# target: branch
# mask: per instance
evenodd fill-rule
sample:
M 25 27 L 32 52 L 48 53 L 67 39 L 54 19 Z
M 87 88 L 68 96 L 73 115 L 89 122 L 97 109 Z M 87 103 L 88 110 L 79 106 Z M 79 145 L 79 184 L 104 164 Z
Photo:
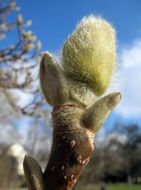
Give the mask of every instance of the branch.
M 83 120 L 85 127 L 94 132 L 94 133 L 98 133 L 97 132 L 104 122 L 108 116 L 114 108 L 117 105 L 121 98 L 121 94 L 119 93 L 113 93 L 111 94 L 110 94 L 101 99 L 85 111 Z
M 48 164 L 44 172 L 41 176 L 44 184 L 43 190 L 50 190 L 48 189 L 57 190 L 71 190 L 77 181 L 77 180 L 85 166 L 87 165 L 92 154 L 94 148 L 93 141 L 95 133 L 105 120 L 111 111 L 117 104 L 120 100 L 120 93 L 113 93 L 105 97 L 100 100 L 89 109 L 85 111 L 84 108 L 80 107 L 75 104 L 63 104 L 59 106 L 54 107 L 52 116 L 53 122 L 53 140 L 51 152 Z M 32 167 L 29 173 L 26 170 L 25 163 L 24 165 L 25 175 L 27 175 L 29 185 L 33 183 L 33 179 L 31 178 L 32 174 Z M 85 121 L 89 121 L 87 126 L 85 125 Z M 28 163 L 30 166 L 30 161 L 28 158 Z M 95 126 L 90 127 L 92 123 Z
M 94 149 L 94 145 L 93 142 L 95 134 L 104 122 L 115 106 L 117 105 L 121 98 L 120 93 L 112 93 L 100 99 L 102 95 L 107 89 L 109 87 L 113 72 L 115 68 L 115 33 L 113 28 L 105 20 L 91 16 L 83 19 L 77 27 L 75 32 L 66 40 L 62 51 L 62 69 L 60 66 L 50 54 L 45 54 L 41 60 L 40 71 L 40 77 L 41 87 L 45 97 L 49 104 L 53 106 L 52 120 L 53 122 L 53 139 L 51 152 L 48 164 L 44 172 L 42 173 L 38 172 L 43 183 L 43 187 L 38 188 L 41 190 L 72 190 L 83 169 L 88 163 Z M 31 171 L 27 171 L 25 163 L 24 168 L 29 188 L 36 183 L 32 176 L 33 176 L 35 170 L 32 171 L 32 161 L 31 166 L 27 168 Z M 27 159 L 28 165 L 30 165 L 30 159 Z M 36 184 L 34 189 L 38 190 Z M 96 102 L 97 98 L 100 100 Z M 92 99 L 94 104 L 92 106 Z
M 13 45 L 12 43 L 12 45 L 8 43 L 6 47 L 0 50 L 0 90 L 3 89 L 8 92 L 9 89 L 19 89 L 22 91 L 28 91 L 36 97 L 40 92 L 37 83 L 38 78 L 38 74 L 36 75 L 34 71 L 37 70 L 40 53 L 41 44 L 36 37 L 28 28 L 31 24 L 31 20 L 25 21 L 22 16 L 23 15 L 16 14 L 16 19 L 15 17 L 14 20 L 7 20 L 8 13 L 9 14 L 14 12 L 17 13 L 17 7 L 16 2 L 15 0 L 11 0 L 7 2 L 0 2 L 0 40 L 3 40 L 2 36 L 6 36 L 8 39 L 8 33 L 6 32 L 11 32 L 14 28 L 14 32 L 18 35 L 17 40 Z M 19 105 L 18 107 L 14 101 L 11 105 L 10 101 L 11 106 L 17 111 L 20 111 L 22 114 L 30 116 L 33 115 L 40 115 L 40 111 L 36 114 L 33 110 L 29 112 L 27 110 L 31 109 L 31 104 L 29 105 L 30 107 L 25 109 L 23 108 L 21 109 Z M 35 108 L 40 107 L 43 103 L 42 99 L 39 103 L 39 100 L 34 107 Z M 32 92 L 34 87 L 34 92 L 36 89 L 36 93 Z M 32 101 L 32 104 L 35 104 L 35 102 L 33 103 Z

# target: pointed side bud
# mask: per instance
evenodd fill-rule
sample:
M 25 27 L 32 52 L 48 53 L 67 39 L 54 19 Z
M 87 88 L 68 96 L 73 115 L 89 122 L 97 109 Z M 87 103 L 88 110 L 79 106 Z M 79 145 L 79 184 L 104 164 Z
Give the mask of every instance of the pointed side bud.
M 40 80 L 41 88 L 46 99 L 47 99 L 48 103 L 52 105 L 53 106 L 58 104 L 62 104 L 66 102 L 69 98 L 69 89 L 67 81 L 61 68 L 54 58 L 48 53 L 45 53 L 42 58 L 41 60 L 40 69 Z
M 117 93 L 112 93 L 102 98 L 97 102 L 85 111 L 84 115 L 83 116 L 83 122 L 86 128 L 90 129 L 93 133 L 96 133 L 100 128 L 107 118 L 116 105 L 118 104 L 121 98 L 121 94 L 119 92 Z
M 40 166 L 36 160 L 31 157 L 27 156 L 25 156 L 24 162 L 23 164 L 25 176 L 28 188 L 28 190 L 42 190 L 44 189 L 43 182 L 42 171 Z

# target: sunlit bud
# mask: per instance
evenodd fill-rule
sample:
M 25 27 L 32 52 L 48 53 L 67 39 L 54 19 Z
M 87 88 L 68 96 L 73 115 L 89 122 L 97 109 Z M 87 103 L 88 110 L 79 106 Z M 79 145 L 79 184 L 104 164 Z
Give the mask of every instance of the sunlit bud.
M 32 48 L 33 50 L 33 46 L 34 47 L 32 43 L 30 43 L 26 44 L 23 48 L 23 51 L 26 52 L 31 50 Z
M 31 42 L 35 41 L 36 39 L 36 35 L 35 37 L 31 31 L 27 31 L 29 32 L 24 32 L 23 31 L 22 36 L 26 41 Z
M 17 23 L 18 25 L 22 25 L 23 23 L 23 19 L 22 15 L 18 15 L 17 18 Z
M 25 27 L 30 27 L 32 24 L 32 20 L 28 20 L 25 25 L 27 26 Z
M 37 49 L 41 49 L 42 45 L 40 41 L 39 40 L 36 44 L 35 48 Z
M 112 75 L 115 69 L 116 57 L 116 48 L 115 31 L 113 27 L 105 20 L 99 17 L 90 16 L 88 17 L 84 17 L 80 23 L 76 28 L 76 29 L 64 44 L 62 55 L 63 62 L 63 66 L 67 77 L 75 81 L 83 83 L 89 86 L 93 90 L 96 95 L 102 95 L 106 91 L 110 84 L 112 77 Z

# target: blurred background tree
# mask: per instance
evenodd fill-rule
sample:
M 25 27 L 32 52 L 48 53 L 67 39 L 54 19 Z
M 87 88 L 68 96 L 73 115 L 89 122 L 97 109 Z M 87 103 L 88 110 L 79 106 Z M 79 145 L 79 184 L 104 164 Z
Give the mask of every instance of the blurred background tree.
M 13 154 L 9 154 L 9 150 L 12 145 L 19 143 L 23 148 L 22 155 L 26 153 L 30 154 L 38 160 L 44 168 L 49 156 L 49 152 L 51 144 L 51 130 L 47 126 L 51 125 L 49 121 L 49 114 L 47 105 L 43 97 L 40 92 L 38 76 L 39 62 L 41 54 L 41 43 L 32 31 L 30 31 L 31 20 L 25 20 L 21 13 L 21 11 L 15 0 L 0 0 L 0 189 L 13 188 L 17 187 L 21 184 L 24 184 L 22 177 L 21 179 L 21 183 L 19 181 L 21 174 L 18 174 L 18 169 L 19 164 L 17 158 Z M 118 182 L 128 182 L 129 184 L 141 182 L 141 128 L 137 125 L 131 124 L 126 126 L 122 123 L 117 123 L 101 138 L 97 137 L 95 141 L 96 146 L 93 157 L 80 179 L 77 189 L 80 189 L 80 185 L 84 186 L 86 190 L 87 185 L 96 183 L 109 182 L 117 183 Z M 28 118 L 27 127 L 22 134 L 19 132 L 23 126 L 21 121 Z M 19 145 L 14 148 L 17 152 Z
M 20 143 L 28 154 L 32 154 L 34 156 L 44 165 L 44 163 L 48 158 L 48 147 L 50 146 L 50 142 L 47 136 L 47 131 L 45 128 L 42 133 L 40 126 L 43 119 L 44 113 L 47 118 L 48 111 L 44 99 L 40 92 L 38 81 L 38 70 L 39 62 L 41 54 L 41 43 L 31 30 L 29 29 L 32 23 L 32 20 L 25 20 L 22 15 L 20 9 L 17 4 L 15 0 L 0 0 L 0 131 L 0 165 L 1 169 L 0 176 L 0 188 L 10 188 L 15 187 L 19 184 L 18 171 L 17 172 L 18 165 L 17 158 L 9 155 L 7 150 L 15 143 Z M 26 118 L 30 119 L 29 129 L 27 129 L 25 133 L 25 137 L 21 136 L 18 129 L 17 125 L 21 126 L 20 125 L 20 121 Z M 44 145 L 46 146 L 39 146 Z
M 38 80 L 38 65 L 41 53 L 40 52 L 41 47 L 41 43 L 34 34 L 29 28 L 33 21 L 29 20 L 25 21 L 22 15 L 19 13 L 20 9 L 17 5 L 15 0 L 6 1 L 0 0 L 0 40 L 6 46 L 0 49 L 0 90 L 4 95 L 7 99 L 7 101 L 16 111 L 20 111 L 23 114 L 32 115 L 37 114 L 41 114 L 38 109 L 44 103 L 39 91 Z M 29 102 L 24 102 L 20 104 L 17 98 L 21 98 L 22 95 L 26 95 Z M 4 43 L 4 39 L 7 42 L 10 35 L 12 35 L 12 38 L 16 40 L 12 44 Z
M 104 139 L 102 140 L 97 139 L 96 142 L 95 151 L 90 163 L 82 175 L 80 180 L 80 184 L 82 184 L 86 186 L 90 184 L 98 183 L 102 184 L 103 182 L 108 183 L 128 183 L 129 185 L 136 184 L 141 182 L 141 131 L 139 126 L 131 124 L 132 125 L 126 125 L 126 126 L 121 123 L 120 124 L 116 123 L 116 124 L 112 129 L 110 133 L 106 135 Z M 78 185 L 78 189 L 80 188 Z

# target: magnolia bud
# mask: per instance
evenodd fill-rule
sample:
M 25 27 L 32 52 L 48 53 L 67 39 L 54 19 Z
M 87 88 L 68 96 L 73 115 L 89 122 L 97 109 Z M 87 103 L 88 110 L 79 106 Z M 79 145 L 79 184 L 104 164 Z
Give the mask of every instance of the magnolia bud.
M 23 23 L 23 19 L 22 15 L 18 15 L 17 19 L 17 23 L 18 25 L 22 25 Z
M 32 24 L 32 20 L 28 20 L 25 25 L 27 26 L 25 27 L 30 27 Z
M 36 45 L 35 46 L 36 49 L 41 49 L 42 45 L 40 41 L 37 41 Z
M 33 49 L 33 44 L 31 43 L 27 43 L 29 44 L 25 44 L 24 48 L 23 46 L 23 51 L 26 52 L 27 52 Z
M 110 84 L 112 77 L 113 72 L 115 68 L 116 56 L 116 47 L 115 32 L 112 26 L 106 21 L 101 18 L 97 17 L 90 16 L 84 18 L 76 28 L 76 29 L 64 44 L 62 55 L 63 67 L 67 78 L 79 83 L 83 83 L 89 86 L 97 96 L 102 95 L 106 91 Z

